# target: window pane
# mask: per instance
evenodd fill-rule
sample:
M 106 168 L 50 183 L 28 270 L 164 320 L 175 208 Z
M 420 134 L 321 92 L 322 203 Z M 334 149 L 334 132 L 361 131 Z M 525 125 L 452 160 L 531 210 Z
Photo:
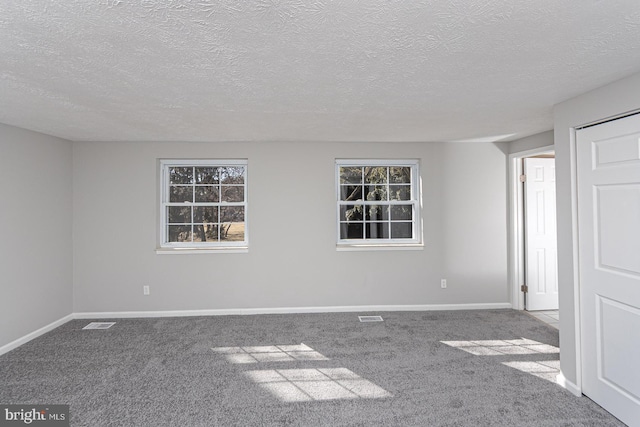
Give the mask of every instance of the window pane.
M 367 222 L 365 225 L 366 234 L 366 238 L 371 239 L 389 239 L 389 223 L 385 222 Z
M 225 223 L 220 226 L 221 233 L 221 240 L 232 241 L 244 241 L 245 226 L 245 222 L 235 222 L 233 223 Z
M 244 186 L 222 186 L 222 202 L 244 202 Z
M 413 210 L 411 205 L 395 205 L 391 207 L 391 220 L 412 220 L 412 212 Z
M 195 184 L 216 184 L 219 182 L 218 177 L 218 168 L 214 167 L 195 167 Z
M 168 206 L 167 209 L 167 217 L 169 223 L 191 223 L 191 206 Z
M 384 200 L 384 201 L 388 200 L 387 186 L 365 186 L 366 200 L 371 201 Z
M 374 184 L 382 184 L 387 183 L 387 177 L 388 167 L 384 166 L 372 167 L 368 166 L 364 168 L 364 182 Z
M 395 167 L 391 167 L 389 172 L 390 176 L 390 183 L 411 183 L 411 167 Z
M 161 183 L 161 217 L 164 222 L 161 246 L 202 248 L 236 246 L 222 243 L 222 239 L 242 242 L 246 241 L 245 225 L 247 196 L 246 187 L 247 164 L 245 160 L 194 160 L 176 159 L 160 161 L 163 168 L 163 179 Z
M 220 182 L 224 184 L 244 184 L 244 166 L 239 166 L 237 167 L 223 167 L 219 168 L 220 178 Z
M 363 239 L 363 235 L 364 225 L 363 223 L 357 223 L 354 222 L 350 223 L 340 223 L 340 239 Z
M 194 223 L 218 223 L 218 208 L 214 206 L 197 206 L 193 208 L 194 210 Z
M 178 225 L 180 226 L 168 225 L 168 242 L 191 242 L 191 225 Z
M 170 184 L 189 184 L 193 182 L 193 167 L 169 167 L 170 177 Z
M 340 200 L 347 201 L 358 200 L 362 200 L 362 186 L 346 185 L 340 185 Z
M 339 167 L 340 181 L 341 184 L 362 184 L 362 167 Z
M 339 181 L 337 198 L 338 208 L 338 228 L 339 240 L 362 240 L 364 245 L 367 240 L 376 241 L 376 245 L 392 244 L 394 239 L 418 243 L 422 241 L 420 236 L 413 236 L 420 227 L 419 221 L 420 208 L 418 199 L 420 195 L 414 178 L 417 174 L 418 165 L 416 160 L 391 160 L 385 165 L 381 160 L 342 160 L 336 159 L 337 171 Z M 361 166 L 354 166 L 355 162 Z
M 207 242 L 218 241 L 218 224 L 199 224 L 194 226 L 193 242 Z
M 398 239 L 409 239 L 413 237 L 412 232 L 412 222 L 395 222 L 391 224 L 391 238 Z
M 344 205 L 340 207 L 340 221 L 362 221 L 363 217 L 363 209 L 362 205 Z
M 193 202 L 193 186 L 170 186 L 169 202 L 175 202 L 179 203 L 188 202 Z
M 371 221 L 380 220 L 389 220 L 389 206 L 383 205 L 371 205 L 366 207 L 366 220 L 373 220 Z
M 390 200 L 411 200 L 411 185 L 390 185 Z
M 209 202 L 207 203 L 219 202 L 219 195 L 218 188 L 213 186 L 199 186 L 195 188 L 195 202 Z
M 222 223 L 220 226 L 220 239 L 228 241 L 243 241 L 245 229 L 244 226 L 244 207 L 240 206 L 226 206 L 220 208 L 220 222 Z
M 233 222 L 244 222 L 244 207 L 240 206 L 225 206 L 220 208 L 220 222 L 224 223 Z

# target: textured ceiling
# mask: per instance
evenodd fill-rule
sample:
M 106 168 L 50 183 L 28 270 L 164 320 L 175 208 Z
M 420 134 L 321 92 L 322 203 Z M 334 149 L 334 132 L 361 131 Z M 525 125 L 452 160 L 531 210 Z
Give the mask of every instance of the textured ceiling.
M 429 141 L 514 139 L 552 128 L 552 105 L 640 70 L 640 1 L 548 0 L 341 0 L 221 0 L 101 0 L 1 0 L 0 5 L 0 122 L 75 140 L 268 141 Z

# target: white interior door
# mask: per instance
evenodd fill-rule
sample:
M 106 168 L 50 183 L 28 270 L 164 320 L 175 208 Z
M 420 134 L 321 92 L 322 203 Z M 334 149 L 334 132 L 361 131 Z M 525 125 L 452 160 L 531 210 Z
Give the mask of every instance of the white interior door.
M 526 299 L 526 310 L 553 310 L 558 309 L 557 252 L 556 218 L 555 171 L 555 158 L 524 158 L 525 190 L 525 282 L 528 288 Z
M 582 389 L 585 394 L 630 426 L 640 426 L 640 115 L 636 115 L 577 131 L 577 162 L 580 283 L 582 357 Z

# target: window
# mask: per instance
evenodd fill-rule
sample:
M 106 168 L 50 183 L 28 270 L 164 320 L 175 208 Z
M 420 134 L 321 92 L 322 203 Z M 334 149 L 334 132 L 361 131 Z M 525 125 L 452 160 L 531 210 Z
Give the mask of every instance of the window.
M 393 160 L 389 161 L 369 160 L 336 160 L 337 190 L 338 245 L 348 246 L 352 245 L 361 246 L 408 246 L 421 244 L 420 198 L 418 164 L 418 160 Z
M 246 213 L 247 209 L 247 160 L 161 160 L 161 247 L 166 248 L 191 248 L 195 249 L 237 247 L 247 247 Z

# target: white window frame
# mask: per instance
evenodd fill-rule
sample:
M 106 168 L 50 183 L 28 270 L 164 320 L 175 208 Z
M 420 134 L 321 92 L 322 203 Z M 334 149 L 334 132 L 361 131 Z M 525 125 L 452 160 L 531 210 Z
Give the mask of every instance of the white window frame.
M 179 253 L 248 252 L 248 161 L 244 159 L 161 159 L 159 163 L 160 175 L 160 192 L 159 239 L 159 246 L 155 252 L 159 254 Z M 190 242 L 168 242 L 168 229 L 167 206 L 177 206 L 169 201 L 170 181 L 169 171 L 171 167 L 237 167 L 244 167 L 243 202 L 184 202 L 192 206 L 242 206 L 244 210 L 244 241 Z
M 336 208 L 336 250 L 391 250 L 395 249 L 406 250 L 414 249 L 419 250 L 423 249 L 422 214 L 422 195 L 420 173 L 419 167 L 421 163 L 416 159 L 336 159 L 335 164 Z M 391 238 L 385 239 L 376 238 L 346 239 L 341 239 L 341 206 L 358 204 L 365 205 L 385 205 L 392 206 L 398 204 L 411 204 L 413 209 L 412 218 L 412 238 L 395 239 Z M 364 167 L 366 166 L 381 167 L 411 167 L 411 200 L 405 201 L 369 201 L 363 200 L 353 201 L 341 201 L 340 167 Z

